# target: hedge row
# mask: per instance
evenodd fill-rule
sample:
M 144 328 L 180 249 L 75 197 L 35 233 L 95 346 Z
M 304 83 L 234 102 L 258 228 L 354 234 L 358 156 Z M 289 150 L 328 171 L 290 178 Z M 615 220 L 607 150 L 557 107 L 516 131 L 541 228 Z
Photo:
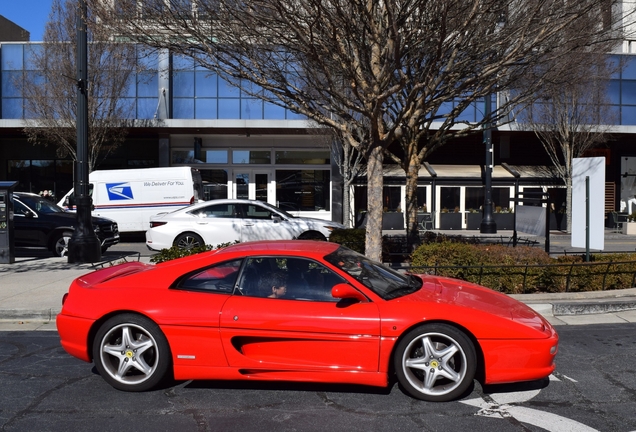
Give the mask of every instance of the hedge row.
M 589 291 L 620 289 L 633 287 L 636 274 L 636 257 L 631 254 L 593 254 L 589 263 L 584 262 L 584 256 L 574 255 L 552 258 L 544 251 L 538 248 L 523 246 L 514 248 L 501 245 L 465 244 L 452 242 L 422 244 L 411 256 L 411 267 L 413 272 L 422 272 L 452 277 L 476 283 L 498 291 L 511 294 L 541 292 Z
M 583 255 L 572 255 L 552 258 L 543 250 L 537 247 L 523 246 L 512 247 L 500 244 L 479 244 L 480 238 L 444 235 L 426 231 L 420 238 L 422 244 L 409 256 L 404 238 L 385 236 L 383 240 L 383 253 L 385 262 L 397 257 L 407 258 L 413 271 L 436 274 L 466 280 L 506 293 L 558 292 L 573 291 L 594 291 L 629 288 L 635 286 L 636 270 L 636 254 L 593 254 L 589 263 L 585 263 Z M 364 254 L 365 229 L 334 230 L 329 239 Z

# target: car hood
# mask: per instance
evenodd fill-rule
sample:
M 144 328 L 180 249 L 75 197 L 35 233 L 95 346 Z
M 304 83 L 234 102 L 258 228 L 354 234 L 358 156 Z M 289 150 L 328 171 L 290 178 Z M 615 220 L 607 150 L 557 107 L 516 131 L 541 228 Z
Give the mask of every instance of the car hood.
M 424 282 L 421 290 L 402 298 L 406 300 L 421 301 L 433 301 L 437 303 L 444 303 L 493 315 L 525 325 L 547 335 L 550 331 L 550 326 L 544 318 L 528 306 L 506 295 L 472 283 L 456 279 L 426 275 L 418 275 Z
M 51 220 L 59 221 L 60 224 L 69 225 L 73 225 L 77 218 L 76 212 L 59 212 L 55 213 L 49 213 L 38 215 L 38 217 L 44 217 Z M 116 222 L 110 219 L 98 216 L 91 216 L 92 223 L 100 225 L 103 224 L 111 224 Z

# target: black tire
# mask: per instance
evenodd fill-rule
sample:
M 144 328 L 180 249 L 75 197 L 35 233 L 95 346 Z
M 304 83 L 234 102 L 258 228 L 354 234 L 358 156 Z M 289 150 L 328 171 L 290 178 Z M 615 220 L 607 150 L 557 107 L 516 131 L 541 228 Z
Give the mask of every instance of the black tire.
M 476 370 L 476 354 L 474 345 L 464 333 L 452 326 L 441 323 L 431 323 L 422 325 L 408 332 L 399 342 L 394 353 L 394 362 L 397 378 L 404 391 L 415 398 L 428 401 L 440 402 L 453 400 L 463 395 L 472 384 Z
M 192 233 L 183 233 L 176 237 L 173 243 L 173 246 L 177 247 L 184 250 L 190 250 L 194 248 L 203 247 L 205 244 L 203 240 L 199 235 Z
M 322 234 L 319 232 L 313 231 L 309 231 L 302 234 L 297 238 L 300 240 L 311 240 L 322 241 L 326 241 L 326 237 Z
M 169 346 L 165 337 L 158 326 L 147 318 L 133 314 L 123 314 L 108 319 L 99 329 L 93 342 L 93 357 L 96 368 L 105 381 L 116 389 L 133 392 L 145 391 L 155 387 L 167 377 L 168 370 L 171 366 L 171 356 Z
M 64 231 L 58 235 L 55 239 L 51 247 L 51 251 L 53 252 L 55 256 L 59 257 L 63 257 L 67 255 L 68 251 L 68 245 L 73 233 L 72 231 Z

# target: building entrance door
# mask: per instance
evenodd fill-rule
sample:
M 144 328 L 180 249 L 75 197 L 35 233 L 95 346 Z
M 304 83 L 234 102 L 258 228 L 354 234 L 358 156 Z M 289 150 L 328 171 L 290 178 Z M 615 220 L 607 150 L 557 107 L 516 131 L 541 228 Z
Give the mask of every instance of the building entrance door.
M 234 180 L 232 191 L 232 198 L 237 199 L 250 199 L 268 202 L 269 197 L 270 171 L 248 170 L 242 169 L 240 170 L 235 170 L 233 178 Z

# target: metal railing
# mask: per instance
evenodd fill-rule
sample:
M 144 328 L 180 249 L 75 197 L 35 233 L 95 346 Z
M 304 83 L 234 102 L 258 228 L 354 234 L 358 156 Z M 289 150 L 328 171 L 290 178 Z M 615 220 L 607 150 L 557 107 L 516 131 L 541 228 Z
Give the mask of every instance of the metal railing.
M 453 277 L 489 287 L 503 292 L 516 293 L 539 291 L 557 292 L 586 291 L 630 288 L 636 285 L 636 261 L 611 261 L 561 263 L 544 265 L 536 264 L 514 265 L 504 265 L 438 266 L 412 266 L 406 271 Z

